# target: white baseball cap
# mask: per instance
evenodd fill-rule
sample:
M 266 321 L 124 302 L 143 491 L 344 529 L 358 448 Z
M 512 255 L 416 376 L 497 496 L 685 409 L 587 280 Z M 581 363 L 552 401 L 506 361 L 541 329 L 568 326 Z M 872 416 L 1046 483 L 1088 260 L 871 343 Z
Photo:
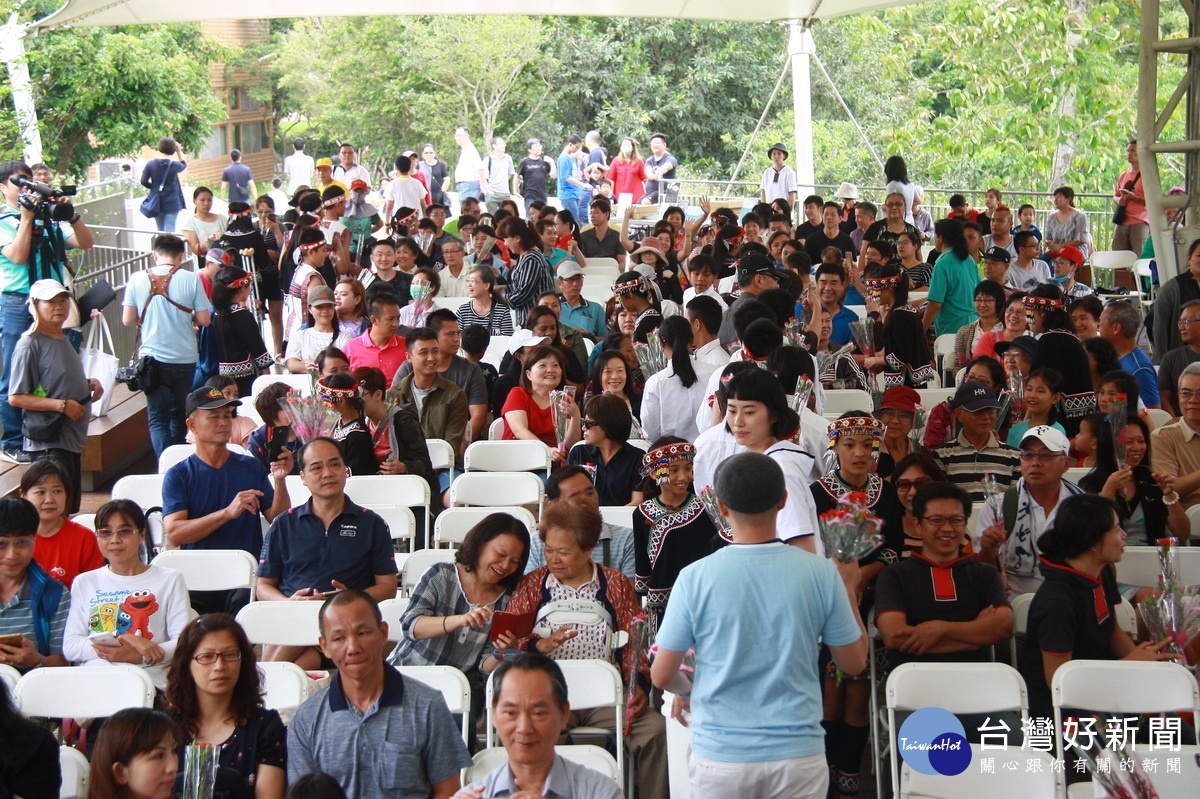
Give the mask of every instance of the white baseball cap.
M 1029 429 L 1021 439 L 1021 445 L 1030 440 L 1038 440 L 1049 450 L 1054 453 L 1065 454 L 1069 453 L 1071 443 L 1064 433 L 1053 427 L 1045 425 L 1039 425 Z
M 521 348 L 537 346 L 548 343 L 551 340 L 547 337 L 534 335 L 533 331 L 523 328 L 515 331 L 510 340 L 508 347 L 509 353 L 515 355 Z

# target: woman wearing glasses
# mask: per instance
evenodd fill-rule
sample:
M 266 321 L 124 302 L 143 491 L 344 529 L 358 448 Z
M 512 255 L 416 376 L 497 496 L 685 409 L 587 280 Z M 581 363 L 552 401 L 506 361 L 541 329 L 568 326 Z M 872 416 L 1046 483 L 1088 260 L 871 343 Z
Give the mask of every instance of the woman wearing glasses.
M 188 624 L 179 637 L 170 666 L 167 695 L 170 713 L 183 730 L 184 738 L 179 748 L 180 774 L 184 769 L 183 747 L 194 742 L 219 746 L 218 762 L 221 767 L 236 772 L 248 790 L 237 794 L 248 796 L 252 788 L 255 799 L 283 799 L 286 783 L 286 729 L 277 711 L 263 707 L 262 686 L 251 645 L 241 626 L 228 614 L 218 613 L 201 616 Z
M 144 667 L 158 689 L 166 689 L 166 662 L 174 653 L 177 639 L 187 623 L 190 605 L 183 577 L 178 571 L 143 563 L 140 554 L 146 531 L 145 515 L 136 503 L 124 499 L 108 501 L 96 513 L 96 536 L 107 566 L 79 575 L 73 584 L 71 602 L 63 642 L 63 653 L 70 662 L 86 666 L 106 666 L 112 664 L 131 664 Z

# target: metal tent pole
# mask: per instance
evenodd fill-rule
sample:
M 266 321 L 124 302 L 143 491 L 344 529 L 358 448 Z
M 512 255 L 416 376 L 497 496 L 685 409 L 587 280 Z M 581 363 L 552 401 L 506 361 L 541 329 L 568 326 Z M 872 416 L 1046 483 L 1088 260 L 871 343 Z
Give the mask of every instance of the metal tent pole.
M 813 140 L 810 58 L 816 51 L 810 28 L 810 20 L 794 20 L 789 23 L 790 30 L 788 50 L 792 71 L 793 106 L 795 149 L 794 167 L 797 174 L 798 194 L 801 198 L 815 191 L 815 174 Z
M 24 45 L 28 26 L 17 23 L 17 15 L 15 11 L 4 26 L 0 27 L 0 58 L 6 65 L 9 73 L 13 102 L 21 138 L 24 143 L 24 157 L 27 164 L 42 162 L 42 144 Z

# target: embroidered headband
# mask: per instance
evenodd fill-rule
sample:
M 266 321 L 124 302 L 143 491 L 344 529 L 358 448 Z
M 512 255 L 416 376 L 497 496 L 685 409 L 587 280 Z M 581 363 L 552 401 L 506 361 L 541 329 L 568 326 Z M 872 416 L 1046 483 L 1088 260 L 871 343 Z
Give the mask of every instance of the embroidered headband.
M 610 288 L 615 296 L 619 297 L 627 294 L 636 293 L 653 294 L 653 283 L 652 279 L 644 275 L 640 275 L 638 280 L 634 281 L 627 281 L 619 284 L 615 284 Z
M 318 248 L 319 247 L 328 245 L 323 239 L 318 241 L 314 241 L 306 244 L 303 244 L 298 247 L 298 251 L 303 252 L 307 252 Z
M 246 274 L 241 277 L 234 280 L 226 284 L 229 289 L 239 289 L 249 285 L 252 279 L 250 274 Z
M 1026 295 L 1023 299 L 1024 307 L 1028 310 L 1061 310 L 1064 306 L 1063 300 L 1054 298 Z
M 828 428 L 830 449 L 834 447 L 839 437 L 844 436 L 868 435 L 873 437 L 873 447 L 877 449 L 886 426 L 879 420 L 868 416 L 843 418 L 831 422 Z
M 345 194 L 339 195 L 323 202 L 322 206 L 325 208 L 330 208 L 335 206 L 340 203 L 346 200 Z
M 902 275 L 894 275 L 896 276 L 864 278 L 863 281 L 869 290 L 880 291 L 895 286 L 901 279 Z
M 228 215 L 230 218 L 239 217 L 249 217 L 252 211 L 248 208 L 244 210 L 237 212 L 229 212 Z
M 343 400 L 356 399 L 361 398 L 361 387 L 357 384 L 349 388 L 333 388 L 328 386 L 319 380 L 316 385 L 316 396 L 320 399 L 329 403 L 336 403 Z
M 671 463 L 683 461 L 690 463 L 694 461 L 696 450 L 692 444 L 684 442 L 679 442 L 661 446 L 651 450 L 644 456 L 642 464 L 642 473 L 661 485 L 669 482 L 669 468 Z
M 417 211 L 413 210 L 410 214 L 401 218 L 397 218 L 393 219 L 393 224 L 404 224 L 417 217 Z

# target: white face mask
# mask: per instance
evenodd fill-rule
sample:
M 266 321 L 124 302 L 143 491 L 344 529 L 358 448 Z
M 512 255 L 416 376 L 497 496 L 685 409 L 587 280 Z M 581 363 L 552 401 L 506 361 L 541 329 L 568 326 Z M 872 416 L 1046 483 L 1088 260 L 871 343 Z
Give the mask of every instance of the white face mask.
M 627 155 L 631 154 L 633 149 L 631 143 L 624 143 L 621 145 L 620 152 L 623 154 Z
M 420 283 L 421 284 L 415 283 L 410 286 L 410 294 L 415 301 L 421 302 L 429 296 L 431 289 L 430 284 Z

